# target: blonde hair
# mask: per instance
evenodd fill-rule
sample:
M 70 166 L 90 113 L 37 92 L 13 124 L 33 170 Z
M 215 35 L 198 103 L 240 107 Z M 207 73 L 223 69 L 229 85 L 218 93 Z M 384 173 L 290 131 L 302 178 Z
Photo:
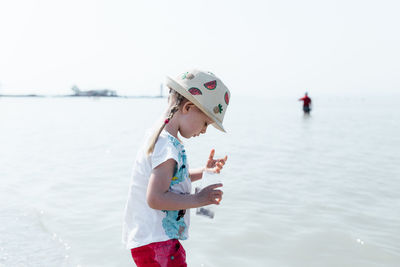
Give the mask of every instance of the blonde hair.
M 150 139 L 149 145 L 147 149 L 147 155 L 151 155 L 153 152 L 157 141 L 159 136 L 166 125 L 173 117 L 175 114 L 179 109 L 181 105 L 187 101 L 188 100 L 176 91 L 170 88 L 168 99 L 168 101 L 169 105 L 168 110 L 165 115 L 166 115 L 166 119 L 164 120 L 162 125 L 159 128 L 159 129 L 154 132 Z

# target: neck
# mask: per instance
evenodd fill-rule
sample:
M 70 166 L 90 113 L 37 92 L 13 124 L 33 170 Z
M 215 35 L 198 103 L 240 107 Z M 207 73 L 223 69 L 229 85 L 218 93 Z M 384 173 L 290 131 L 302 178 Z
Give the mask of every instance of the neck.
M 178 135 L 179 127 L 178 120 L 175 118 L 179 115 L 177 113 L 166 125 L 164 129 L 173 136 L 179 140 Z

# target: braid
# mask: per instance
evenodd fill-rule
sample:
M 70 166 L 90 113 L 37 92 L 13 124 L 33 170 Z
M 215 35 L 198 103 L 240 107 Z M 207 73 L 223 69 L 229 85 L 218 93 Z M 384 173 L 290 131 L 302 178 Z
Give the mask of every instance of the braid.
M 171 108 L 170 112 L 167 118 L 169 122 L 170 119 L 171 120 L 174 115 L 179 109 L 180 106 L 184 99 L 184 97 L 182 95 L 178 94 L 177 93 L 177 97 L 175 105 Z M 166 120 L 164 124 L 164 126 L 167 122 L 168 123 Z
M 174 90 L 170 89 L 169 101 L 172 95 L 175 99 L 176 97 L 175 104 L 171 108 L 167 117 L 163 123 L 160 127 L 153 135 L 151 139 L 151 141 L 147 151 L 147 155 L 149 155 L 153 153 L 157 140 L 162 131 L 165 127 L 168 122 L 172 119 L 175 114 L 179 109 L 180 105 L 184 102 L 185 98 Z

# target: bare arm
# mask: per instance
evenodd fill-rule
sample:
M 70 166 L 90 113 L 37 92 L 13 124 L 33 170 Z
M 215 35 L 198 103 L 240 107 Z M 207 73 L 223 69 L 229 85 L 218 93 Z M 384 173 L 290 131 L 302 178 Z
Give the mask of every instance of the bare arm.
M 173 159 L 169 159 L 155 168 L 154 168 L 150 178 L 147 190 L 147 203 L 151 208 L 159 210 L 177 210 L 195 208 L 211 204 L 219 204 L 222 197 L 222 191 L 215 188 L 223 186 L 220 184 L 210 185 L 196 194 L 186 194 L 186 195 L 174 193 L 169 191 L 169 188 L 176 163 Z
M 197 169 L 190 169 L 189 172 L 190 178 L 192 182 L 202 179 L 203 173 L 205 170 L 205 168 L 199 168 Z

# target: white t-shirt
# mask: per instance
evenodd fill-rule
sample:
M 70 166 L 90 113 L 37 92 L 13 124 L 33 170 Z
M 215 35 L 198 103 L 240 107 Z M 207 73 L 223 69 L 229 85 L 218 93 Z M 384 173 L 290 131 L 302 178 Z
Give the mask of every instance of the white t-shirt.
M 179 194 L 190 194 L 191 190 L 191 181 L 189 177 L 189 169 L 184 146 L 173 136 L 164 130 L 161 133 L 156 143 L 153 153 L 149 156 L 146 155 L 146 145 L 139 150 L 135 161 L 130 185 L 128 198 L 125 210 L 125 215 L 123 227 L 123 241 L 128 249 L 139 247 L 155 242 L 165 241 L 171 239 L 179 239 L 184 240 L 188 238 L 188 229 L 190 222 L 190 212 L 183 210 L 170 211 L 153 209 L 148 206 L 146 199 L 146 195 L 149 179 L 153 169 L 169 159 L 173 159 L 177 162 L 169 189 L 172 192 Z

